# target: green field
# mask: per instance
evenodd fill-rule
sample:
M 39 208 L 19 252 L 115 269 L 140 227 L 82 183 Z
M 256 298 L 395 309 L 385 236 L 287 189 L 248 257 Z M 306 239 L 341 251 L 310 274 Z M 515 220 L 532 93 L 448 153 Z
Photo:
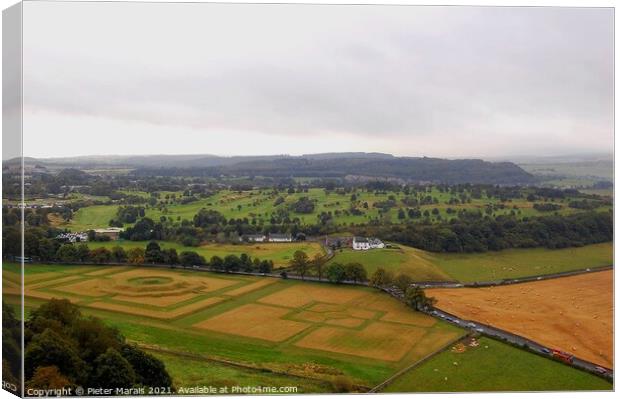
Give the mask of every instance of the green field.
M 115 217 L 116 215 L 117 206 L 109 205 L 96 205 L 78 209 L 73 216 L 73 217 L 68 223 L 59 225 L 59 227 L 70 229 L 72 231 L 85 231 L 100 228 L 105 228 L 109 226 L 109 221 Z
M 398 210 L 409 208 L 401 202 L 407 196 L 401 192 L 375 192 L 358 189 L 353 192 L 357 198 L 353 201 L 350 193 L 327 192 L 323 189 L 313 188 L 305 192 L 288 194 L 284 192 L 275 194 L 269 190 L 255 190 L 239 192 L 223 190 L 208 198 L 185 204 L 179 202 L 182 193 L 160 192 L 160 201 L 155 207 L 147 206 L 146 216 L 158 222 L 163 216 L 175 222 L 183 220 L 192 220 L 195 214 L 202 208 L 217 210 L 228 219 L 248 218 L 259 223 L 267 223 L 273 214 L 280 209 L 286 209 L 301 197 L 307 197 L 317 202 L 313 212 L 306 214 L 290 212 L 291 218 L 299 218 L 301 224 L 310 225 L 319 223 L 319 218 L 322 213 L 331 213 L 330 223 L 343 229 L 353 224 L 366 224 L 373 221 L 400 223 L 413 219 L 398 219 Z M 420 210 L 431 212 L 435 207 L 440 211 L 438 215 L 429 214 L 430 221 L 435 221 L 440 217 L 444 220 L 455 218 L 456 213 L 449 214 L 448 209 L 455 211 L 461 209 L 485 211 L 487 204 L 499 207 L 492 212 L 495 216 L 515 212 L 519 217 L 547 215 L 552 212 L 541 212 L 533 209 L 533 202 L 529 202 L 524 199 L 514 199 L 501 203 L 497 198 L 488 198 L 484 195 L 479 199 L 471 198 L 471 202 L 455 204 L 448 204 L 451 198 L 457 198 L 448 192 L 441 192 L 435 187 L 424 194 L 436 198 L 438 203 L 419 206 Z M 109 220 L 115 216 L 118 205 L 101 205 L 82 208 L 77 211 L 72 220 L 59 226 L 75 231 L 107 227 Z M 382 214 L 373 204 L 388 200 L 391 195 L 395 201 L 395 206 Z M 565 215 L 578 212 L 567 205 L 571 198 L 555 201 L 562 207 L 557 214 Z M 356 208 L 362 213 L 356 216 L 349 211 L 352 206 Z M 273 205 L 278 197 L 283 197 L 284 202 L 278 205 Z M 126 192 L 141 196 L 148 196 L 143 192 Z M 176 199 L 165 199 L 166 195 L 176 194 Z M 609 207 L 602 207 L 598 210 L 605 210 Z
M 305 252 L 311 258 L 317 254 L 325 254 L 320 244 L 315 242 L 270 243 L 238 244 L 205 244 L 198 247 L 190 247 L 174 242 L 158 241 L 162 249 L 175 248 L 179 254 L 183 251 L 194 251 L 205 258 L 208 261 L 211 257 L 216 256 L 223 258 L 228 255 L 240 255 L 244 252 L 254 258 L 273 260 L 275 267 L 283 267 L 288 266 L 289 262 L 292 258 L 295 251 L 300 250 Z M 120 246 L 126 249 L 138 247 L 145 248 L 149 241 L 133 241 L 123 240 L 121 241 L 95 242 L 89 242 L 88 244 L 91 249 L 102 247 L 110 249 L 115 246 Z
M 463 392 L 486 391 L 559 391 L 582 390 L 613 390 L 612 384 L 601 378 L 566 366 L 560 363 L 488 338 L 481 338 L 479 347 L 468 347 L 462 354 L 447 350 L 423 363 L 397 379 L 386 388 L 385 392 Z
M 172 352 L 171 372 L 176 385 L 199 379 L 203 367 L 198 360 L 191 363 L 190 371 L 183 370 L 184 356 L 200 355 L 209 362 L 215 362 L 223 369 L 203 376 L 202 383 L 213 383 L 213 379 L 237 383 L 263 384 L 265 372 L 275 382 L 323 393 L 336 377 L 345 379 L 359 390 L 366 390 L 387 378 L 398 370 L 462 336 L 462 330 L 414 311 L 383 293 L 370 288 L 338 286 L 277 279 L 173 270 L 166 268 L 107 267 L 27 264 L 26 269 L 26 307 L 31 308 L 53 297 L 69 299 L 82 308 L 85 313 L 97 316 L 116 327 L 132 342 Z M 19 279 L 17 264 L 4 264 L 3 285 L 5 296 L 18 302 L 19 290 L 9 281 Z M 233 364 L 218 364 L 222 359 Z
M 332 383 L 312 380 L 307 378 L 295 377 L 242 367 L 236 367 L 216 362 L 154 351 L 148 351 L 153 355 L 163 361 L 167 369 L 173 378 L 176 387 L 211 386 L 216 387 L 249 386 L 276 387 L 296 387 L 296 393 L 327 393 L 331 391 Z
M 85 313 L 99 317 L 119 329 L 128 340 L 143 347 L 165 362 L 177 388 L 204 385 L 219 387 L 230 386 L 295 386 L 299 392 L 334 392 L 336 379 L 344 380 L 352 391 L 364 391 L 382 382 L 400 370 L 449 345 L 464 335 L 464 331 L 414 311 L 381 292 L 369 288 L 339 286 L 286 280 L 149 268 L 27 264 L 26 269 L 26 312 L 51 297 L 65 297 L 80 306 Z M 564 365 L 488 339 L 482 339 L 480 347 L 457 353 L 446 350 L 426 361 L 388 386 L 388 392 L 547 390 L 611 389 L 611 385 L 602 379 L 576 370 Z M 20 294 L 10 282 L 18 278 L 19 266 L 7 262 L 3 266 L 4 298 L 15 305 Z
M 430 253 L 410 247 L 399 245 L 394 248 L 376 249 L 365 251 L 356 251 L 349 248 L 335 251 L 335 256 L 329 263 L 337 262 L 344 264 L 354 262 L 359 262 L 365 267 L 369 276 L 378 268 L 381 267 L 395 274 L 402 273 L 407 274 L 417 281 L 445 281 L 453 279 L 450 275 L 433 263 Z
M 603 243 L 581 247 L 551 250 L 544 248 L 522 249 L 510 249 L 506 250 L 472 254 L 457 254 L 437 253 L 429 254 L 433 263 L 442 270 L 455 279 L 463 282 L 486 281 L 508 278 L 514 278 L 555 273 L 592 267 L 613 265 L 613 243 Z
M 337 250 L 331 262 L 349 263 L 358 262 L 364 265 L 369 275 L 380 266 L 395 273 L 409 274 L 416 281 L 457 281 L 466 282 L 485 281 L 541 275 L 613 264 L 613 243 L 603 243 L 581 247 L 553 250 L 544 248 L 522 249 L 512 249 L 479 253 L 433 253 L 401 245 L 396 246 L 396 249 L 377 249 L 366 251 L 354 251 L 350 249 Z

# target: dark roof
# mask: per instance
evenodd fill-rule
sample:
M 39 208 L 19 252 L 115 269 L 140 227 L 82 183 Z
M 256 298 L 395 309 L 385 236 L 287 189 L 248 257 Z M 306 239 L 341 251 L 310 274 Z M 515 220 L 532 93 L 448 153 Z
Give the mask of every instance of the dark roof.
M 356 243 L 367 243 L 368 241 L 368 239 L 364 237 L 355 237 L 354 240 Z
M 290 238 L 293 237 L 289 234 L 270 234 L 269 237 L 272 238 Z

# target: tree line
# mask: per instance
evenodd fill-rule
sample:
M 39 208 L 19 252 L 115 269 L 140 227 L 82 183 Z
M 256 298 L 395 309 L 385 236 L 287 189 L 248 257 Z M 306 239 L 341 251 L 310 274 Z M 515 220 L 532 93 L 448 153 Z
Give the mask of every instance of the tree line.
M 544 247 L 552 249 L 581 246 L 613 240 L 613 216 L 611 212 L 588 212 L 564 216 L 558 215 L 519 219 L 508 215 L 494 218 L 473 215 L 469 218 L 456 219 L 446 222 L 431 224 L 422 223 L 385 226 L 366 226 L 352 230 L 358 235 L 379 237 L 387 241 L 392 241 L 434 252 L 477 252 L 496 251 L 511 248 L 521 248 Z
M 52 299 L 31 312 L 24 324 L 24 377 L 26 387 L 34 389 L 57 389 L 81 386 L 96 388 L 113 388 L 168 387 L 174 392 L 172 381 L 163 362 L 132 344 L 129 344 L 116 328 L 107 326 L 99 318 L 83 316 L 78 308 L 65 299 Z M 3 303 L 3 338 L 10 340 L 3 344 L 4 365 L 3 370 L 3 379 L 15 383 L 19 374 L 21 350 L 13 336 L 19 323 L 11 307 Z

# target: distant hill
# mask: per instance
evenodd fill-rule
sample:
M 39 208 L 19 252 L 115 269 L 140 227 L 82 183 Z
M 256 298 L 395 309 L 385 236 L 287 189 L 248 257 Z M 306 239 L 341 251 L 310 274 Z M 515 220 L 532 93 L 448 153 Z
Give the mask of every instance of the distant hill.
M 142 175 L 150 175 L 224 176 L 260 176 L 277 178 L 304 177 L 344 178 L 357 181 L 384 179 L 413 183 L 428 182 L 447 183 L 525 184 L 534 183 L 535 178 L 513 163 L 507 162 L 492 163 L 480 160 L 450 160 L 434 158 L 364 157 L 319 157 L 303 156 L 271 159 L 244 160 L 240 162 L 202 168 L 142 168 L 135 172 Z
M 450 183 L 523 184 L 534 183 L 536 178 L 512 162 L 490 162 L 477 159 L 462 159 L 452 160 L 435 158 L 396 157 L 390 154 L 349 152 L 341 153 L 306 154 L 301 156 L 278 155 L 262 156 L 243 156 L 221 157 L 213 155 L 159 155 L 137 156 L 90 156 L 70 158 L 36 159 L 28 159 L 27 162 L 55 168 L 101 168 L 110 167 L 136 169 L 133 173 L 141 175 L 186 176 L 261 176 L 277 178 L 300 177 L 313 177 L 342 178 L 359 181 L 385 179 L 412 183 L 421 182 Z

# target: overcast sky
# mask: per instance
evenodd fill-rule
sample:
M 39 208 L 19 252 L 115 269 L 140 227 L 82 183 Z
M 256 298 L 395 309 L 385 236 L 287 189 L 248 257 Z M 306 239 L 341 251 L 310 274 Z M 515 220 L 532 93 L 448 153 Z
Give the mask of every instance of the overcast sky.
M 205 153 L 222 155 L 289 154 L 348 151 L 388 152 L 396 155 L 452 157 L 492 157 L 516 155 L 551 155 L 613 151 L 613 13 L 611 9 L 345 6 L 26 2 L 24 6 L 24 155 L 46 157 L 98 154 L 161 154 Z

